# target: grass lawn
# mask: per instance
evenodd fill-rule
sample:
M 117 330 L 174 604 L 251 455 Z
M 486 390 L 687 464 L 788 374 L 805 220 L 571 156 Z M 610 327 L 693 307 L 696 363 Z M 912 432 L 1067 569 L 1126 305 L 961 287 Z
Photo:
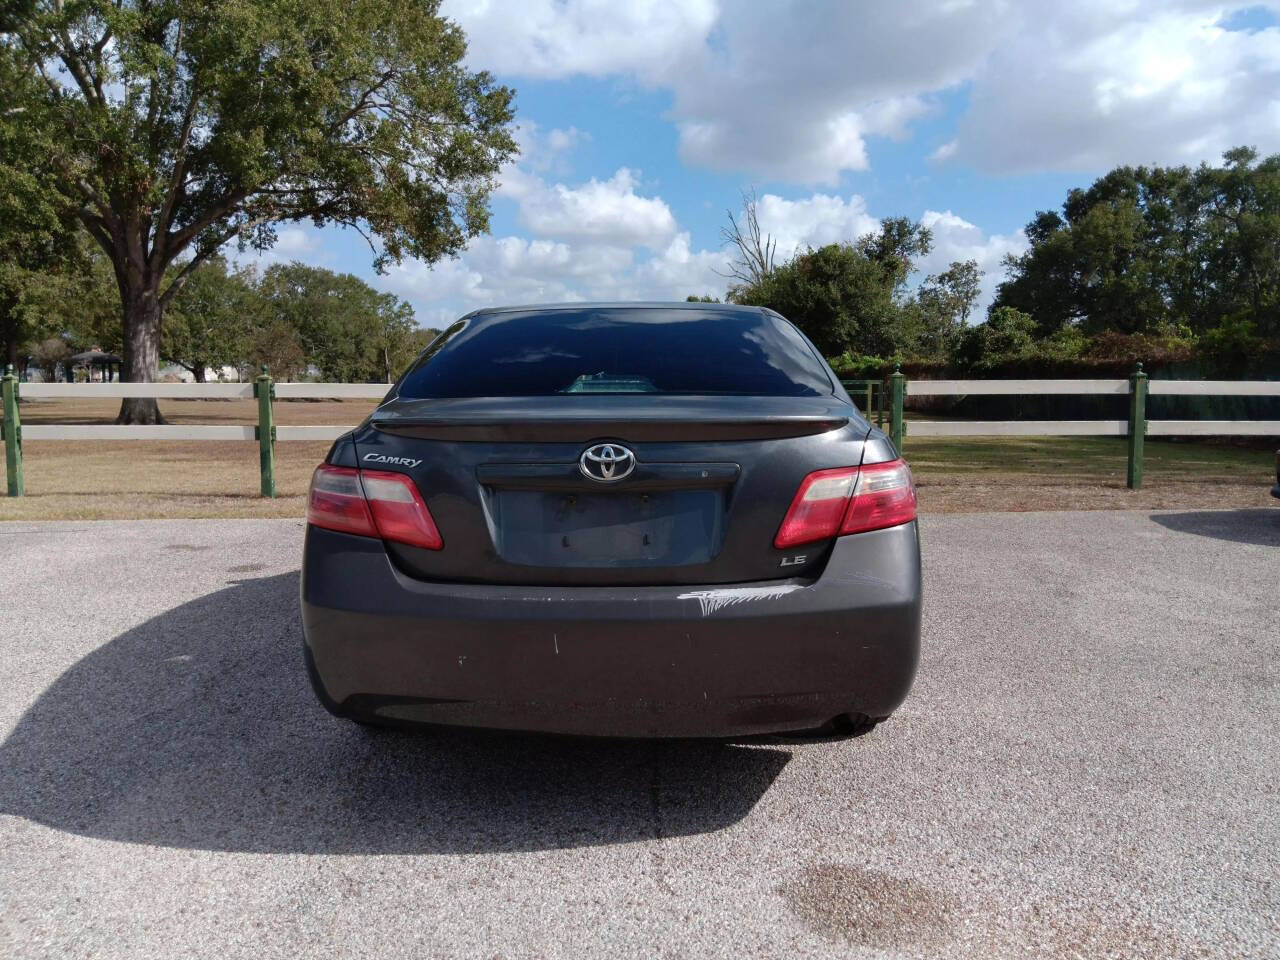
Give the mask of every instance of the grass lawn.
M 1200 442 L 1147 441 L 1144 489 L 1132 492 L 1125 488 L 1126 444 L 1123 438 L 910 438 L 909 430 L 904 452 L 915 472 L 923 511 L 938 512 L 1069 509 L 1194 509 L 1266 506 L 1274 503 L 1268 492 L 1274 481 L 1274 453 L 1269 449 Z M 0 498 L 0 520 L 233 517 L 302 517 L 309 474 L 328 449 L 326 443 L 284 442 L 276 446 L 277 499 L 260 499 L 257 446 L 255 442 L 133 441 L 29 441 L 24 444 L 25 498 Z M 173 423 L 256 424 L 256 401 L 160 400 L 162 414 Z M 23 402 L 23 423 L 111 423 L 119 401 L 97 399 Z M 354 425 L 374 407 L 373 401 L 276 402 L 277 424 Z
M 956 512 L 1067 509 L 1200 509 L 1266 506 L 1275 502 L 1268 493 L 1275 480 L 1275 456 L 1272 449 L 1205 442 L 1186 442 L 1149 439 L 1145 445 L 1143 489 L 1134 492 L 1126 488 L 1127 440 L 1119 437 L 911 438 L 908 432 L 903 451 L 915 474 L 922 510 L 929 512 Z

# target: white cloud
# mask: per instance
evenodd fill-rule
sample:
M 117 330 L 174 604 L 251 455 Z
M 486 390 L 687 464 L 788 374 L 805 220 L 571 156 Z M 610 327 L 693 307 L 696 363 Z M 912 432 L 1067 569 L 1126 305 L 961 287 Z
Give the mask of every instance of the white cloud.
M 485 0 L 453 0 L 444 9 L 461 23 L 472 43 L 472 63 L 517 77 L 619 76 L 671 91 L 682 158 L 693 165 L 796 183 L 834 185 L 844 172 L 867 169 L 869 137 L 910 137 L 913 123 L 936 108 L 938 95 L 964 88 L 969 102 L 954 139 L 934 151 L 933 160 L 969 163 L 987 172 L 1104 169 L 1117 163 L 1215 160 L 1225 147 L 1250 142 L 1266 151 L 1280 149 L 1280 27 L 1248 31 L 1227 29 L 1231 14 L 1254 3 L 1181 0 L 1155 5 L 1129 0 L 1029 0 L 1020 3 L 913 0 L 816 4 L 813 0 L 607 3 L 602 0 L 529 0 L 514 17 L 506 5 Z
M 725 257 L 718 251 L 692 250 L 687 231 L 675 235 L 664 248 L 641 258 L 634 248 L 623 245 L 526 239 L 514 236 L 477 238 L 461 257 L 428 267 L 420 263 L 406 261 L 378 281 L 379 286 L 412 301 L 420 320 L 446 311 L 444 304 L 458 305 L 452 315 L 485 306 L 587 300 L 681 300 L 691 293 L 721 293 L 726 281 L 715 271 L 724 269 Z
M 459 258 L 443 261 L 432 267 L 411 260 L 391 269 L 380 285 L 418 304 L 457 302 L 466 310 L 489 305 L 598 298 L 597 292 L 607 289 L 611 280 L 629 269 L 634 259 L 629 248 L 594 245 L 575 247 L 563 242 L 510 237 L 478 237 Z
M 1119 163 L 1166 163 L 1214 161 L 1229 147 L 1252 143 L 1268 151 L 1280 146 L 1280 27 L 1249 33 L 1222 27 L 1223 8 L 1156 8 L 1143 5 L 1116 19 L 1097 9 L 1097 23 L 1085 17 L 1059 16 L 1036 43 L 1017 43 L 995 53 L 974 77 L 969 109 L 960 121 L 955 158 L 990 172 L 1104 169 Z
M 681 232 L 659 253 L 639 265 L 635 272 L 635 296 L 639 299 L 682 300 L 689 295 L 721 295 L 726 287 L 727 256 L 721 251 L 693 250 L 689 232 Z
M 725 282 L 714 270 L 723 268 L 725 257 L 720 251 L 691 250 L 690 233 L 679 231 L 674 215 L 662 197 L 645 195 L 639 173 L 623 166 L 606 180 L 592 178 L 581 184 L 549 183 L 540 172 L 561 164 L 585 136 L 575 129 L 545 131 L 529 122 L 521 129 L 522 159 L 502 170 L 498 193 L 517 204 L 517 220 L 532 236 L 479 237 L 458 257 L 429 267 L 411 260 L 393 268 L 376 285 L 411 300 L 421 323 L 441 323 L 457 313 L 487 305 L 581 300 L 644 299 L 682 299 L 690 293 L 722 292 Z
M 806 199 L 788 200 L 772 194 L 764 194 L 759 198 L 757 207 L 761 228 L 777 241 L 776 260 L 780 264 L 805 247 L 819 247 L 827 244 L 853 240 L 878 228 L 879 220 L 868 213 L 864 198 L 854 194 L 846 200 L 839 196 L 816 193 Z
M 933 162 L 941 162 L 949 159 L 954 156 L 958 149 L 958 143 L 954 138 L 942 144 L 938 147 L 929 155 L 928 159 Z
M 523 76 L 551 78 L 579 75 L 599 76 L 632 73 L 648 79 L 658 79 L 682 60 L 696 55 L 715 23 L 718 5 L 712 0 L 628 0 L 622 4 L 613 0 L 522 0 L 517 6 L 505 0 L 446 0 L 441 13 L 462 23 L 469 41 L 469 61 L 479 67 Z
M 591 139 L 590 134 L 573 126 L 566 128 L 555 128 L 545 131 L 536 123 L 529 121 L 521 121 L 516 131 L 516 139 L 519 146 L 519 162 L 522 167 L 539 172 L 567 173 L 570 168 L 569 157 L 580 144 Z
M 421 323 L 439 325 L 469 310 L 484 306 L 586 300 L 681 300 L 689 294 L 724 295 L 729 255 L 723 250 L 695 249 L 688 231 L 674 231 L 664 243 L 629 236 L 625 230 L 597 235 L 568 222 L 560 235 L 530 239 L 514 236 L 477 238 L 460 257 L 430 267 L 411 261 L 394 268 L 378 285 L 412 301 Z M 877 229 L 879 223 L 859 194 L 846 197 L 819 193 L 795 201 L 767 193 L 758 198 L 761 227 L 776 239 L 779 264 L 803 248 L 854 240 Z M 944 270 L 952 261 L 974 259 L 985 273 L 977 315 L 981 316 L 1003 274 L 1001 262 L 1006 253 L 1024 251 L 1027 242 L 1022 235 L 987 235 L 981 228 L 952 212 L 925 210 L 920 219 L 933 232 L 934 248 L 919 264 L 917 279 Z M 543 189 L 557 196 L 560 187 Z
M 236 240 L 227 241 L 221 251 L 231 262 L 241 266 L 251 265 L 263 270 L 275 263 L 285 263 L 297 260 L 316 264 L 327 263 L 329 257 L 324 249 L 321 233 L 311 226 L 286 225 L 276 228 L 276 241 L 271 247 L 263 251 L 258 251 L 248 247 L 241 251 Z
M 676 233 L 676 223 L 669 207 L 661 198 L 641 196 L 637 191 L 639 180 L 634 172 L 625 167 L 619 169 L 608 181 L 593 179 L 574 189 L 558 183 L 548 188 L 538 178 L 524 175 L 516 197 L 520 206 L 520 220 L 534 235 L 581 239 L 593 239 L 626 244 L 642 244 L 656 248 Z
M 980 297 L 973 318 L 980 320 L 985 317 L 986 308 L 994 297 L 995 289 L 1004 277 L 1003 259 L 1008 254 L 1020 254 L 1029 247 L 1024 233 L 1020 230 L 1010 235 L 987 235 L 978 226 L 948 211 L 925 210 L 920 222 L 931 230 L 933 241 L 931 252 L 918 263 L 921 277 L 942 272 L 954 261 L 975 260 L 983 274 Z

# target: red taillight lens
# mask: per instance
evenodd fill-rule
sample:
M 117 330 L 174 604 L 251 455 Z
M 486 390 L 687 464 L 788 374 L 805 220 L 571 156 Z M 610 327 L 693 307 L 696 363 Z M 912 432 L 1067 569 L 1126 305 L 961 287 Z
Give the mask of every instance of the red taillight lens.
M 313 475 L 308 501 L 307 522 L 318 527 L 356 535 L 379 538 L 433 550 L 442 549 L 442 539 L 426 505 L 412 479 L 403 474 L 377 471 L 365 471 L 322 464 Z
M 901 459 L 886 463 L 815 471 L 804 478 L 775 538 L 774 547 L 786 548 L 843 535 L 868 531 L 906 523 L 916 517 L 916 499 L 909 469 Z
M 306 522 L 319 527 L 357 535 L 374 537 L 378 535 L 361 487 L 358 470 L 322 464 L 314 471 L 309 492 Z
M 432 550 L 441 550 L 443 543 L 433 519 L 414 482 L 407 475 L 391 472 L 361 471 L 361 479 L 378 533 L 384 539 Z
M 917 515 L 917 501 L 910 470 L 906 463 L 900 459 L 891 462 L 863 466 L 859 473 L 848 512 L 840 529 L 841 535 L 869 531 L 903 524 L 915 519 Z
M 802 482 L 775 538 L 775 547 L 784 548 L 834 537 L 839 532 L 858 473 L 857 466 L 816 471 L 807 475 Z

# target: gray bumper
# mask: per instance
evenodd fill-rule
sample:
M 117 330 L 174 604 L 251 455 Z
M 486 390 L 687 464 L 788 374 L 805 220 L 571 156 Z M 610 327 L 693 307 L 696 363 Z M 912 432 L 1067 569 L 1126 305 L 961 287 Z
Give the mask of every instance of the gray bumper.
M 838 539 L 822 575 L 816 580 L 699 587 L 532 587 L 422 582 L 396 570 L 379 541 L 308 528 L 301 589 L 308 662 L 317 693 L 331 712 L 355 718 L 618 736 L 728 736 L 816 727 L 846 713 L 885 717 L 904 701 L 919 657 L 921 585 L 917 528 L 911 525 Z

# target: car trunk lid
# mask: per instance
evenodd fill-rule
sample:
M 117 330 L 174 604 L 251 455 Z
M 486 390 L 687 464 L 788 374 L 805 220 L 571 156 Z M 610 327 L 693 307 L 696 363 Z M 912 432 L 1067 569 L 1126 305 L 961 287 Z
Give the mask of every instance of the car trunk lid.
M 800 552 L 776 551 L 771 541 L 802 477 L 813 468 L 859 464 L 867 428 L 848 404 L 836 398 L 768 398 L 620 395 L 571 397 L 493 398 L 393 401 L 381 407 L 355 438 L 361 466 L 407 471 L 417 483 L 444 538 L 444 550 L 431 552 L 389 543 L 392 556 L 404 572 L 424 579 L 565 585 L 723 583 L 795 577 L 817 569 L 826 545 Z M 583 453 L 605 444 L 633 455 L 633 467 L 621 480 L 605 481 L 582 469 Z

